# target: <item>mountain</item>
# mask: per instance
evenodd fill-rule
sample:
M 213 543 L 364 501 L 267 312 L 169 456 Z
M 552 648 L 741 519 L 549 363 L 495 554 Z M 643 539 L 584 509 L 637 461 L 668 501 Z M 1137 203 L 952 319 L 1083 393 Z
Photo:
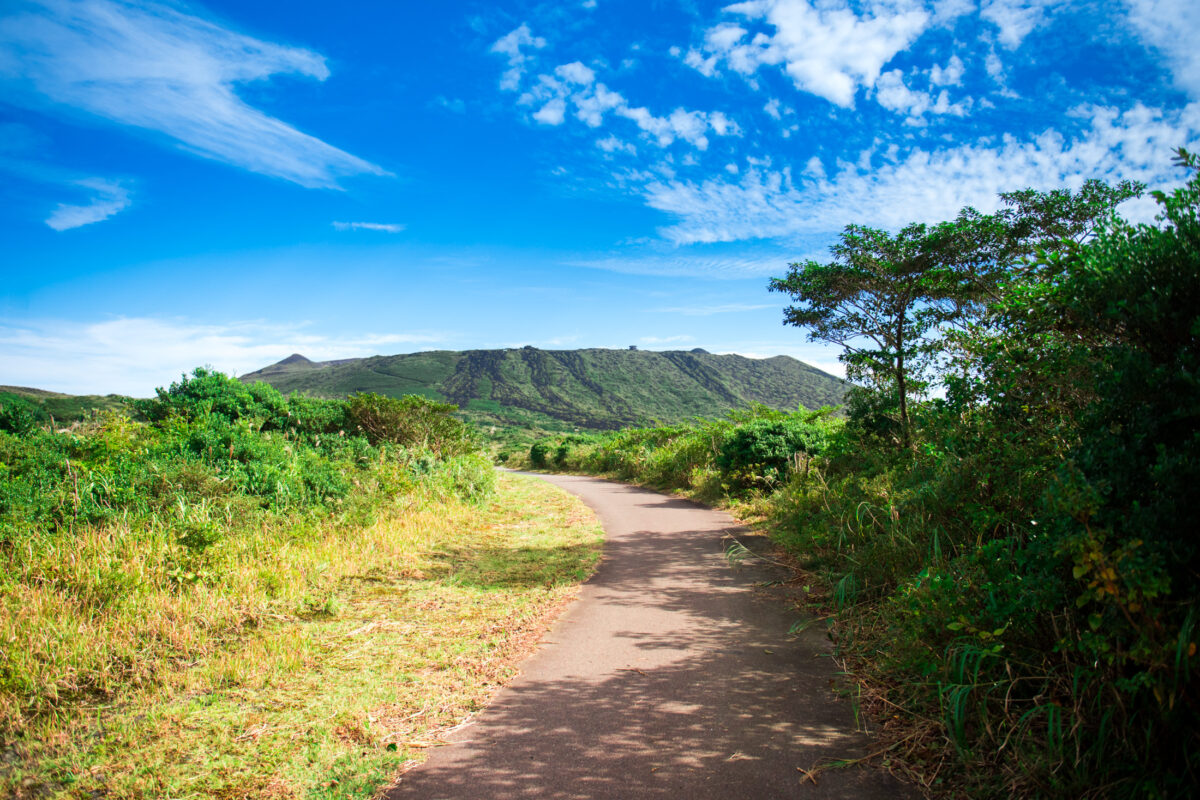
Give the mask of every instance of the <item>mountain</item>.
M 737 355 L 715 355 L 702 350 L 654 352 L 631 349 L 543 350 L 527 346 L 519 349 L 428 352 L 314 363 L 300 354 L 241 377 L 242 382 L 265 381 L 285 393 L 295 392 L 324 397 L 343 397 L 359 391 L 389 395 L 420 394 L 455 403 L 469 413 L 510 423 L 533 420 L 594 429 L 608 429 L 659 422 L 672 423 L 696 416 L 717 416 L 755 402 L 782 409 L 842 404 L 845 386 L 842 380 L 787 356 L 755 360 Z

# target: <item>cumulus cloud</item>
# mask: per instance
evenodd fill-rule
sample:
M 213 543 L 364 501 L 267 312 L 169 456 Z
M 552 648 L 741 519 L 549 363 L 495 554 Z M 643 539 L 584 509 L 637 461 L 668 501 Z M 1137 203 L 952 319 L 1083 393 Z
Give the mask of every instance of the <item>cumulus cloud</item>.
M 518 105 L 532 107 L 531 118 L 540 123 L 552 126 L 562 125 L 572 110 L 574 118 L 593 128 L 601 127 L 609 113 L 633 122 L 648 140 L 664 148 L 678 141 L 684 141 L 701 150 L 708 149 L 710 133 L 717 136 L 741 136 L 741 130 L 737 123 L 722 112 L 705 112 L 677 108 L 665 115 L 657 115 L 644 107 L 631 105 L 624 96 L 598 81 L 595 70 L 578 60 L 555 67 L 552 72 L 539 74 L 528 82 L 523 80 L 524 70 L 513 73 L 511 67 L 504 80 L 504 88 L 515 90 L 528 83 L 517 100 Z M 521 53 L 518 42 L 536 41 L 525 24 L 495 44 L 491 50 L 510 56 Z M 501 48 L 500 44 L 522 30 L 521 35 Z M 599 145 L 609 153 L 624 149 Z M 528 56 L 521 55 L 522 68 Z
M 631 143 L 625 142 L 614 136 L 611 135 L 603 139 L 597 140 L 596 146 L 608 153 L 623 152 L 631 155 L 635 155 L 637 151 L 635 146 Z
M 522 48 L 540 49 L 546 46 L 546 39 L 539 37 L 534 37 L 528 25 L 524 23 L 492 44 L 491 52 L 507 56 L 508 68 L 503 74 L 500 81 L 500 88 L 507 91 L 516 91 L 519 87 L 526 63 L 531 58 Z
M 961 85 L 965 70 L 965 66 L 963 62 L 957 55 L 953 55 L 945 67 L 935 64 L 931 69 L 930 78 L 932 85 L 943 86 L 956 86 Z
M 1129 8 L 1129 18 L 1144 43 L 1163 54 L 1171 70 L 1176 84 L 1194 100 L 1200 99 L 1200 20 L 1200 5 L 1192 0 L 1126 0 Z
M 702 48 L 689 50 L 684 62 L 711 77 L 721 64 L 748 78 L 763 66 L 781 66 L 798 89 L 824 98 L 839 106 L 853 108 L 858 87 L 873 87 L 884 65 L 916 40 L 932 21 L 925 9 L 905 2 L 870 2 L 861 16 L 842 4 L 803 0 L 752 0 L 725 7 L 726 12 L 744 17 L 748 23 L 762 23 L 773 31 L 753 33 L 741 25 L 725 22 L 707 30 Z
M 1200 133 L 1200 102 L 1171 114 L 1139 105 L 1125 111 L 1104 107 L 1082 107 L 1074 113 L 1089 120 L 1087 128 L 1073 141 L 1052 130 L 1025 141 L 1007 135 L 999 144 L 965 144 L 940 150 L 914 149 L 874 164 L 869 156 L 858 163 L 842 162 L 831 176 L 794 176 L 790 168 L 776 169 L 760 164 L 744 171 L 736 180 L 723 176 L 703 180 L 649 179 L 642 187 L 646 203 L 673 216 L 677 221 L 662 230 L 664 236 L 677 244 L 724 242 L 761 238 L 787 239 L 821 233 L 830 234 L 852 222 L 895 229 L 911 221 L 934 221 L 951 218 L 965 205 L 992 211 L 998 193 L 1023 188 L 1078 187 L 1088 176 L 1111 180 L 1130 178 L 1152 184 L 1179 180 L 1170 165 L 1169 152 L 1181 144 L 1195 143 Z
M 997 28 L 999 43 L 1008 49 L 1014 49 L 1019 46 L 1026 36 L 1045 21 L 1050 0 L 984 0 L 980 8 L 980 16 Z
M 444 344 L 447 334 L 425 331 L 333 337 L 307 330 L 305 325 L 273 325 L 257 322 L 212 325 L 177 319 L 123 318 L 88 323 L 53 320 L 14 323 L 10 321 L 0 322 L 0 372 L 8 383 L 76 394 L 117 393 L 144 397 L 196 367 L 208 365 L 226 373 L 237 374 L 253 371 L 299 351 L 315 361 L 367 356 L 415 346 Z
M 323 80 L 330 74 L 322 56 L 308 50 L 269 43 L 232 31 L 172 6 L 141 0 L 39 0 L 18 5 L 19 11 L 0 20 L 0 78 L 13 101 L 40 96 L 117 123 L 158 132 L 176 140 L 185 150 L 248 170 L 288 180 L 306 187 L 335 188 L 340 177 L 363 173 L 386 174 L 380 168 L 302 132 L 246 104 L 236 93 L 236 84 L 267 79 L 276 74 L 290 73 Z
M 45 222 L 50 228 L 60 232 L 105 220 L 128 207 L 131 203 L 128 191 L 119 183 L 98 178 L 89 178 L 74 182 L 79 186 L 89 190 L 92 199 L 85 205 L 59 204 Z
M 331 224 L 336 230 L 342 231 L 364 230 L 391 233 L 398 233 L 403 231 L 407 227 L 403 224 L 364 222 L 352 222 L 336 221 Z
M 541 108 L 532 114 L 533 119 L 544 124 L 555 126 L 563 123 L 565 118 L 566 103 L 564 99 L 560 98 L 552 98 L 545 103 Z
M 950 103 L 948 92 L 943 89 L 935 99 L 931 93 L 912 89 L 905 83 L 903 75 L 900 70 L 892 70 L 882 74 L 877 81 L 875 89 L 875 99 L 882 106 L 890 110 L 907 115 L 910 122 L 918 122 L 926 114 L 964 116 L 968 109 L 966 103 Z

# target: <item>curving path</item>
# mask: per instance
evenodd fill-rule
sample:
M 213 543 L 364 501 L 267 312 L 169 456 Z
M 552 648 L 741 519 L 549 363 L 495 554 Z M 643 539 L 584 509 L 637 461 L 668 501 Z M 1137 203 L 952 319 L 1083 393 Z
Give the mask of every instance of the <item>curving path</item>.
M 670 798 L 674 800 L 800 798 L 919 798 L 918 793 L 879 770 L 864 768 L 823 771 L 813 784 L 802 771 L 827 758 L 850 759 L 866 754 L 869 741 L 855 731 L 851 705 L 835 701 L 830 691 L 835 669 L 824 634 L 787 635 L 796 613 L 757 584 L 785 577 L 777 568 L 748 563 L 732 570 L 723 556 L 727 531 L 750 537 L 725 514 L 683 500 L 621 484 L 574 476 L 537 476 L 580 496 L 598 515 L 607 533 L 604 560 L 577 600 L 544 637 L 543 646 L 522 665 L 522 672 L 473 723 L 460 729 L 385 796 L 393 800 L 455 798 Z

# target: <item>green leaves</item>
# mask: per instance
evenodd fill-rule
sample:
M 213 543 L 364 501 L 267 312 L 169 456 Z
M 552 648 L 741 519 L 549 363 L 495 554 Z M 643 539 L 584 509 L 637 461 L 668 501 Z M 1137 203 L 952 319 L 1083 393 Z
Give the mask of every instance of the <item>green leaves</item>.
M 457 406 L 438 402 L 419 395 L 407 395 L 398 399 L 371 393 L 362 393 L 351 396 L 346 402 L 346 418 L 349 427 L 364 434 L 372 444 L 388 442 L 416 449 L 428 449 L 440 458 L 467 453 L 478 448 L 478 443 L 471 429 L 450 414 L 457 410 Z

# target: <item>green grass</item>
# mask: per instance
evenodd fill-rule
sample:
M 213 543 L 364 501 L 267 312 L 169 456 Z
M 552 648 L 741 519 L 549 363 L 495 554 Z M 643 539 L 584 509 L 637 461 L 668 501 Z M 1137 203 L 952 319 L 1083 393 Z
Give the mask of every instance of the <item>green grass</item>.
M 53 419 L 58 425 L 64 425 L 81 420 L 97 412 L 124 410 L 130 398 L 117 395 L 69 395 L 24 387 L 0 386 L 0 405 L 13 401 L 27 403 L 37 409 L 38 416 L 46 420 Z
M 592 514 L 576 500 L 538 481 L 504 474 L 496 498 L 484 506 L 410 496 L 366 526 L 317 525 L 301 532 L 270 526 L 240 542 L 219 583 L 175 583 L 163 577 L 163 548 L 149 546 L 144 532 L 116 524 L 86 529 L 24 571 L 30 577 L 5 587 L 0 638 L 11 650 L 29 655 L 14 666 L 27 671 L 29 687 L 59 687 L 40 714 L 21 713 L 29 698 L 4 695 L 5 728 L 0 793 L 18 797 L 307 797 L 370 797 L 436 740 L 437 734 L 482 707 L 597 562 L 601 532 Z M 137 588 L 96 605 L 36 576 L 111 576 L 113 569 L 140 577 Z

